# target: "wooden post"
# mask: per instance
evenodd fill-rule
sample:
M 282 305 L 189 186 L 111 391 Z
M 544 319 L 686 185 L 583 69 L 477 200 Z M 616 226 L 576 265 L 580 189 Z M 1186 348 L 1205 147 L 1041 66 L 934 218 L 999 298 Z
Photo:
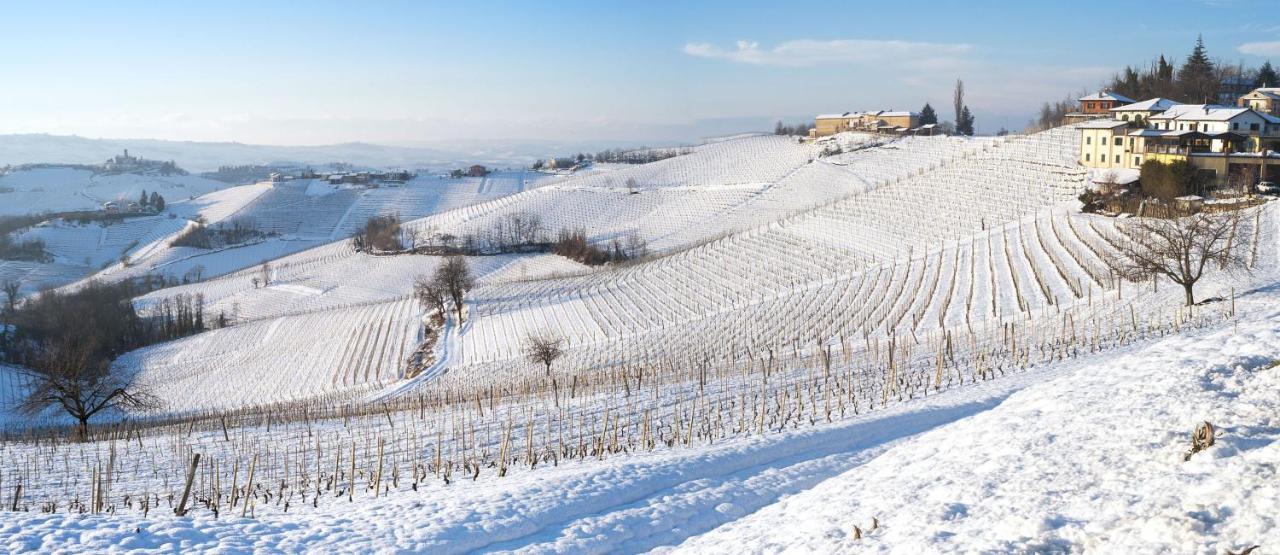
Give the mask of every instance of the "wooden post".
M 194 453 L 187 475 L 182 495 L 178 506 L 175 510 L 176 516 L 185 516 L 187 511 L 186 506 L 189 496 L 191 486 L 193 482 L 200 458 L 200 453 Z
M 383 471 L 383 457 L 384 439 L 379 437 L 378 446 L 378 459 L 376 477 L 374 483 L 374 490 L 375 498 L 379 497 L 381 480 Z
M 244 518 L 247 514 L 249 505 L 253 498 L 252 488 L 256 464 L 258 457 L 256 453 L 250 464 L 247 481 L 245 499 L 242 509 L 242 513 L 241 517 Z
M 350 472 L 349 477 L 348 498 L 349 502 L 353 501 L 355 485 L 355 470 L 356 466 L 355 461 L 355 457 L 356 447 L 354 437 L 352 443 L 350 461 Z

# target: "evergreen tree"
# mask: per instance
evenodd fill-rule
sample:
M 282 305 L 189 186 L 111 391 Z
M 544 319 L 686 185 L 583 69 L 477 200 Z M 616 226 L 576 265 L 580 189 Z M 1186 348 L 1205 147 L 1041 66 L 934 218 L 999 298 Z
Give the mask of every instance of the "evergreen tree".
M 1207 55 L 1202 38 L 1198 36 L 1194 49 L 1178 72 L 1178 84 L 1184 100 L 1194 103 L 1212 103 L 1217 98 L 1218 88 L 1218 83 L 1215 77 L 1213 64 Z
M 1173 80 L 1173 66 L 1166 61 L 1165 57 L 1162 54 L 1159 58 L 1156 75 L 1160 80 L 1168 82 Z
M 147 193 L 145 189 L 144 189 L 141 194 L 138 204 L 142 207 L 146 207 L 149 202 L 149 198 Z
M 920 125 L 937 124 L 938 122 L 937 115 L 935 111 L 929 103 L 926 103 L 920 113 Z
M 159 211 L 163 211 L 165 204 L 164 198 L 157 193 L 153 191 L 151 194 L 150 204 L 155 210 Z
M 963 135 L 970 136 L 974 135 L 975 131 L 974 125 L 975 119 L 969 108 L 966 105 L 962 107 L 961 112 L 956 124 L 956 133 Z
M 1161 55 L 1156 70 L 1155 79 L 1152 85 L 1152 96 L 1167 97 L 1180 97 L 1181 95 L 1176 89 L 1174 81 L 1174 66 L 1166 61 L 1163 55 Z
M 1255 81 L 1255 87 L 1280 87 L 1280 78 L 1268 59 L 1259 69 Z

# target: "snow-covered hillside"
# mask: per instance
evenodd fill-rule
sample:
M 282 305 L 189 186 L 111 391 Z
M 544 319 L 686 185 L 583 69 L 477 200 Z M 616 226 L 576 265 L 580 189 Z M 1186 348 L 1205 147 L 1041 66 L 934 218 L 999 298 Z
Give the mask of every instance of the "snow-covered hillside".
M 264 240 L 212 251 L 183 247 L 168 247 L 145 252 L 130 258 L 128 265 L 118 265 L 105 270 L 101 276 L 114 278 L 151 273 L 180 277 L 199 265 L 207 277 L 217 276 L 349 237 L 372 216 L 394 214 L 409 220 L 497 199 L 539 186 L 548 176 L 529 172 L 495 172 L 487 177 L 453 179 L 422 175 L 402 185 L 376 187 L 335 186 L 312 180 L 242 186 L 192 202 L 207 223 L 238 221 L 249 222 L 273 236 Z
M 566 340 L 565 368 L 603 368 L 629 364 L 667 364 L 691 354 L 726 359 L 798 349 L 800 345 L 841 344 L 846 357 L 873 350 L 869 345 L 844 345 L 851 338 L 960 336 L 965 344 L 993 341 L 1010 322 L 1036 334 L 1077 333 L 1073 319 L 1126 318 L 1135 322 L 1168 319 L 1176 294 L 1172 286 L 1150 291 L 1117 283 L 1104 266 L 1112 252 L 1113 220 L 1074 213 L 1074 198 L 1086 175 L 1061 154 L 1076 149 L 1073 129 L 1065 128 L 1031 136 L 992 141 L 918 137 L 812 161 L 809 146 L 774 137 L 749 137 L 709 144 L 688 154 L 653 164 L 575 176 L 495 200 L 428 215 L 409 225 L 462 236 L 507 213 L 528 212 L 540 215 L 548 227 L 584 227 L 595 238 L 634 232 L 654 242 L 661 256 L 632 266 L 592 270 L 576 265 L 541 266 L 529 255 L 471 259 L 482 279 L 469 296 L 469 321 L 437 345 L 438 368 L 407 388 L 492 384 L 542 372 L 525 360 L 522 342 L 527 336 L 551 333 Z M 427 213 L 449 194 L 421 197 L 414 187 L 361 191 L 278 184 L 242 210 L 284 238 L 220 253 L 133 265 L 175 271 L 199 263 L 217 269 L 215 256 L 240 270 L 200 283 L 157 291 L 140 300 L 140 307 L 178 294 L 203 295 L 207 311 L 263 327 L 273 320 L 323 312 L 341 336 L 363 342 L 369 306 L 397 306 L 410 296 L 413 279 L 434 269 L 433 257 L 363 255 L 338 242 L 273 260 L 269 288 L 253 284 L 273 246 L 292 240 L 298 248 L 344 234 L 349 222 L 394 209 L 409 217 Z M 247 342 L 225 329 L 120 359 L 154 384 L 210 372 L 218 376 L 248 362 L 227 363 L 227 356 L 181 358 L 184 343 L 267 367 L 289 367 L 299 375 L 331 376 L 354 363 L 298 362 L 284 345 L 310 341 L 310 327 L 280 323 L 266 342 Z M 208 392 L 186 386 L 175 388 L 175 410 L 266 404 L 390 385 L 402 376 L 409 343 L 396 343 L 383 365 L 396 368 L 359 382 L 302 380 L 287 393 L 275 387 Z M 699 185 L 650 185 L 636 194 L 610 182 L 656 175 L 703 175 Z M 725 159 L 751 161 L 740 178 L 705 169 Z M 421 321 L 402 318 L 395 334 L 410 343 L 423 335 Z M 1265 236 L 1260 212 L 1239 233 Z M 533 268 L 498 279 L 482 277 L 503 267 Z M 464 199 L 494 188 L 481 182 Z M 683 238 L 663 250 L 663 237 Z M 209 384 L 233 383 L 243 378 L 232 376 Z M 1251 264 L 1267 263 L 1255 251 Z M 777 180 L 742 185 L 753 178 Z
M 486 177 L 451 179 L 425 174 L 403 185 L 376 187 L 332 186 L 315 180 L 256 184 L 230 187 L 169 203 L 164 214 L 130 218 L 109 225 L 51 220 L 15 235 L 15 240 L 41 239 L 51 260 L 47 262 L 0 261 L 0 278 L 21 281 L 24 293 L 60 286 L 93 274 L 102 279 L 120 279 L 158 273 L 178 281 L 196 271 L 204 277 L 215 277 L 347 237 L 374 215 L 396 214 L 409 220 L 499 198 L 533 188 L 559 178 L 531 172 L 495 172 Z M 178 234 L 197 218 L 209 226 L 236 221 L 251 223 L 273 236 L 239 245 L 211 250 L 169 245 Z M 155 185 L 143 176 L 131 176 L 133 185 Z M 126 176 L 105 176 L 126 180 Z
M 0 533 L 14 551 L 198 550 L 369 551 L 470 552 L 475 551 L 744 553 L 799 552 L 1225 552 L 1280 543 L 1274 508 L 1280 501 L 1273 479 L 1280 454 L 1280 397 L 1280 316 L 1274 291 L 1268 288 L 1241 298 L 1242 319 L 1213 331 L 1177 335 L 1143 346 L 1061 362 L 1044 368 L 824 425 L 702 447 L 633 454 L 621 459 L 577 461 L 499 477 L 489 468 L 475 480 L 446 485 L 438 479 L 373 498 L 326 500 L 315 509 L 300 503 L 287 513 L 264 502 L 256 519 L 200 512 L 182 519 L 157 508 L 148 518 L 133 510 L 107 516 L 7 512 L 0 516 Z M 1214 446 L 1184 461 L 1192 427 L 1207 419 L 1221 430 Z
M 1087 174 L 1074 162 L 1079 130 L 1069 128 L 996 139 L 838 137 L 846 152 L 823 156 L 824 145 L 765 135 L 720 140 L 653 164 L 605 167 L 536 181 L 514 173 L 459 181 L 427 178 L 398 187 L 363 189 L 304 182 L 230 189 L 184 209 L 220 221 L 249 217 L 277 235 L 252 245 L 201 253 L 152 241 L 99 275 L 111 278 L 205 266 L 205 279 L 141 296 L 134 305 L 146 315 L 176 295 L 200 296 L 207 316 L 226 315 L 232 325 L 130 352 L 114 368 L 165 399 L 168 406 L 99 432 L 124 441 L 0 444 L 0 487 L 21 481 L 26 505 L 99 497 L 115 504 L 109 516 L 15 514 L 0 518 L 0 531 L 14 549 L 149 549 L 600 552 L 885 551 L 898 552 L 1111 551 L 1225 551 L 1280 540 L 1267 508 L 1275 504 L 1276 409 L 1280 203 L 1249 208 L 1230 234 L 1249 271 L 1238 275 L 1211 269 L 1196 289 L 1204 304 L 1183 308 L 1181 292 L 1167 279 L 1125 283 L 1107 268 L 1125 242 L 1112 218 L 1078 213 Z M 370 216 L 393 213 L 430 234 L 478 235 L 513 214 L 536 214 L 548 230 L 581 228 L 593 242 L 634 235 L 647 241 L 654 255 L 624 264 L 588 267 L 545 252 L 467 257 L 477 283 L 466 296 L 466 321 L 434 325 L 412 294 L 414 279 L 432 273 L 444 259 L 423 254 L 361 254 L 344 238 Z M 174 518 L 162 498 L 174 495 L 196 452 L 202 455 L 190 518 Z M 1191 428 L 1204 419 L 1219 427 L 1218 444 L 1183 463 Z M 563 338 L 563 355 L 545 366 L 528 359 L 531 335 Z
M 227 187 L 226 183 L 191 175 L 169 175 L 105 174 L 83 169 L 64 167 L 49 167 L 15 171 L 0 176 L 0 197 L 0 215 L 16 215 L 34 213 L 100 209 L 104 203 L 111 201 L 135 201 L 143 191 L 160 193 L 170 203 L 200 195 Z

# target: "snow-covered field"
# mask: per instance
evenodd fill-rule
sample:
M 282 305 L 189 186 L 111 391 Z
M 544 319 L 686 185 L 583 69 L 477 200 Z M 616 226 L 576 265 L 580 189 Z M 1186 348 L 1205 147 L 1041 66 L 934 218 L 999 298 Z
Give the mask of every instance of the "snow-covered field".
M 837 137 L 846 152 L 822 157 L 822 146 L 774 136 L 746 136 L 707 143 L 675 158 L 638 166 L 609 165 L 567 176 L 512 172 L 458 180 L 422 177 L 402 187 L 359 189 L 309 182 L 236 187 L 174 205 L 184 217 L 97 231 L 99 250 L 82 246 L 89 231 L 51 226 L 32 229 L 60 252 L 58 263 L 127 257 L 97 274 L 104 279 L 205 267 L 204 280 L 156 291 L 134 300 L 144 314 L 173 295 L 201 295 L 207 314 L 228 315 L 234 325 L 128 353 L 115 363 L 169 403 L 142 427 L 124 426 L 89 444 L 0 443 L 0 500 L 23 482 L 19 512 L 0 515 L 0 544 L 15 552 L 75 550 L 686 552 L 1221 552 L 1280 541 L 1274 518 L 1280 373 L 1278 204 L 1250 211 L 1233 233 L 1247 251 L 1248 276 L 1209 273 L 1197 296 L 1221 299 L 1189 310 L 1171 282 L 1119 282 L 1106 267 L 1119 239 L 1113 219 L 1079 214 L 1076 198 L 1088 175 L 1074 163 L 1079 132 L 1062 128 L 1034 135 L 993 139 Z M 438 256 L 358 254 L 345 239 L 370 216 L 392 214 L 429 234 L 478 235 L 513 214 L 536 214 L 548 230 L 582 229 L 593 242 L 633 236 L 647 240 L 653 256 L 621 266 L 588 267 L 551 254 L 474 255 L 466 323 L 448 322 L 429 344 L 425 310 L 412 297 L 413 280 L 436 270 Z M 198 215 L 211 222 L 249 218 L 278 235 L 261 242 L 212 252 L 168 246 L 166 224 Z M 190 518 L 172 517 L 172 497 L 194 452 L 203 455 Z M 524 338 L 540 333 L 565 338 L 565 354 L 549 370 L 526 359 Z M 1183 462 L 1192 427 L 1207 419 L 1219 428 L 1218 445 Z M 406 373 L 410 354 L 426 345 L 433 363 L 417 376 Z M 9 400 L 23 387 L 6 377 Z
M 375 500 L 327 500 L 316 510 L 304 505 L 251 518 L 206 513 L 179 519 L 158 508 L 149 518 L 133 512 L 110 516 L 5 512 L 0 519 L 0 535 L 10 551 L 206 550 L 267 551 L 594 552 L 851 552 L 1221 552 L 1280 542 L 1274 509 L 1280 502 L 1275 480 L 1280 451 L 1279 397 L 1280 321 L 1274 290 L 1251 292 L 1241 320 L 1212 331 L 1177 335 L 1146 345 L 1074 360 L 836 423 L 693 449 L 676 449 L 601 461 L 576 461 L 499 478 L 490 469 L 476 480 L 445 485 L 437 480 Z M 1207 419 L 1221 430 L 1215 446 L 1184 461 L 1190 429 Z

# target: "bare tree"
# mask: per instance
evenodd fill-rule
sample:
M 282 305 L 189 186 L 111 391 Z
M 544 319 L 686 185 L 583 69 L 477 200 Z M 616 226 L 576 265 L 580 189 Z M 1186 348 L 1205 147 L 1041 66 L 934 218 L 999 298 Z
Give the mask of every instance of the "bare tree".
M 415 251 L 418 244 L 421 232 L 417 227 L 409 226 L 402 228 L 402 234 L 407 242 L 410 251 Z
M 474 280 L 471 275 L 465 258 L 461 256 L 450 256 L 437 270 L 434 280 L 450 297 L 457 315 L 458 326 L 462 326 L 463 320 L 464 299 L 466 294 L 474 285 Z
M 1195 305 L 1194 286 L 1201 278 L 1206 268 L 1212 265 L 1225 272 L 1248 271 L 1246 234 L 1236 232 L 1242 219 L 1240 211 L 1230 210 L 1216 213 L 1201 212 L 1168 219 L 1148 218 L 1134 218 L 1126 221 L 1119 226 L 1123 238 L 1118 242 L 1121 246 L 1121 255 L 1112 259 L 1109 264 L 1123 276 L 1135 282 L 1163 275 L 1184 288 L 1186 306 Z
M 547 374 L 549 377 L 552 363 L 563 355 L 563 339 L 549 334 L 526 336 L 524 349 L 526 356 L 530 361 L 544 365 Z
M 447 315 L 446 303 L 446 289 L 434 279 L 423 275 L 416 277 L 414 285 L 414 293 L 421 304 L 435 309 L 442 320 Z
M 272 268 L 269 261 L 264 260 L 261 265 L 260 268 L 262 286 L 265 287 L 269 285 L 271 281 Z
M 78 422 L 78 438 L 83 441 L 88 439 L 88 424 L 91 418 L 106 409 L 143 410 L 161 407 L 159 399 L 117 373 L 113 373 L 107 360 L 96 360 L 87 341 L 69 341 L 46 348 L 26 373 L 31 380 L 31 389 L 19 407 L 27 415 L 35 415 L 51 407 L 59 407 Z
M 0 284 L 0 289 L 2 289 L 6 296 L 6 304 L 8 312 L 12 313 L 15 311 L 18 293 L 20 286 L 20 281 L 9 279 Z

